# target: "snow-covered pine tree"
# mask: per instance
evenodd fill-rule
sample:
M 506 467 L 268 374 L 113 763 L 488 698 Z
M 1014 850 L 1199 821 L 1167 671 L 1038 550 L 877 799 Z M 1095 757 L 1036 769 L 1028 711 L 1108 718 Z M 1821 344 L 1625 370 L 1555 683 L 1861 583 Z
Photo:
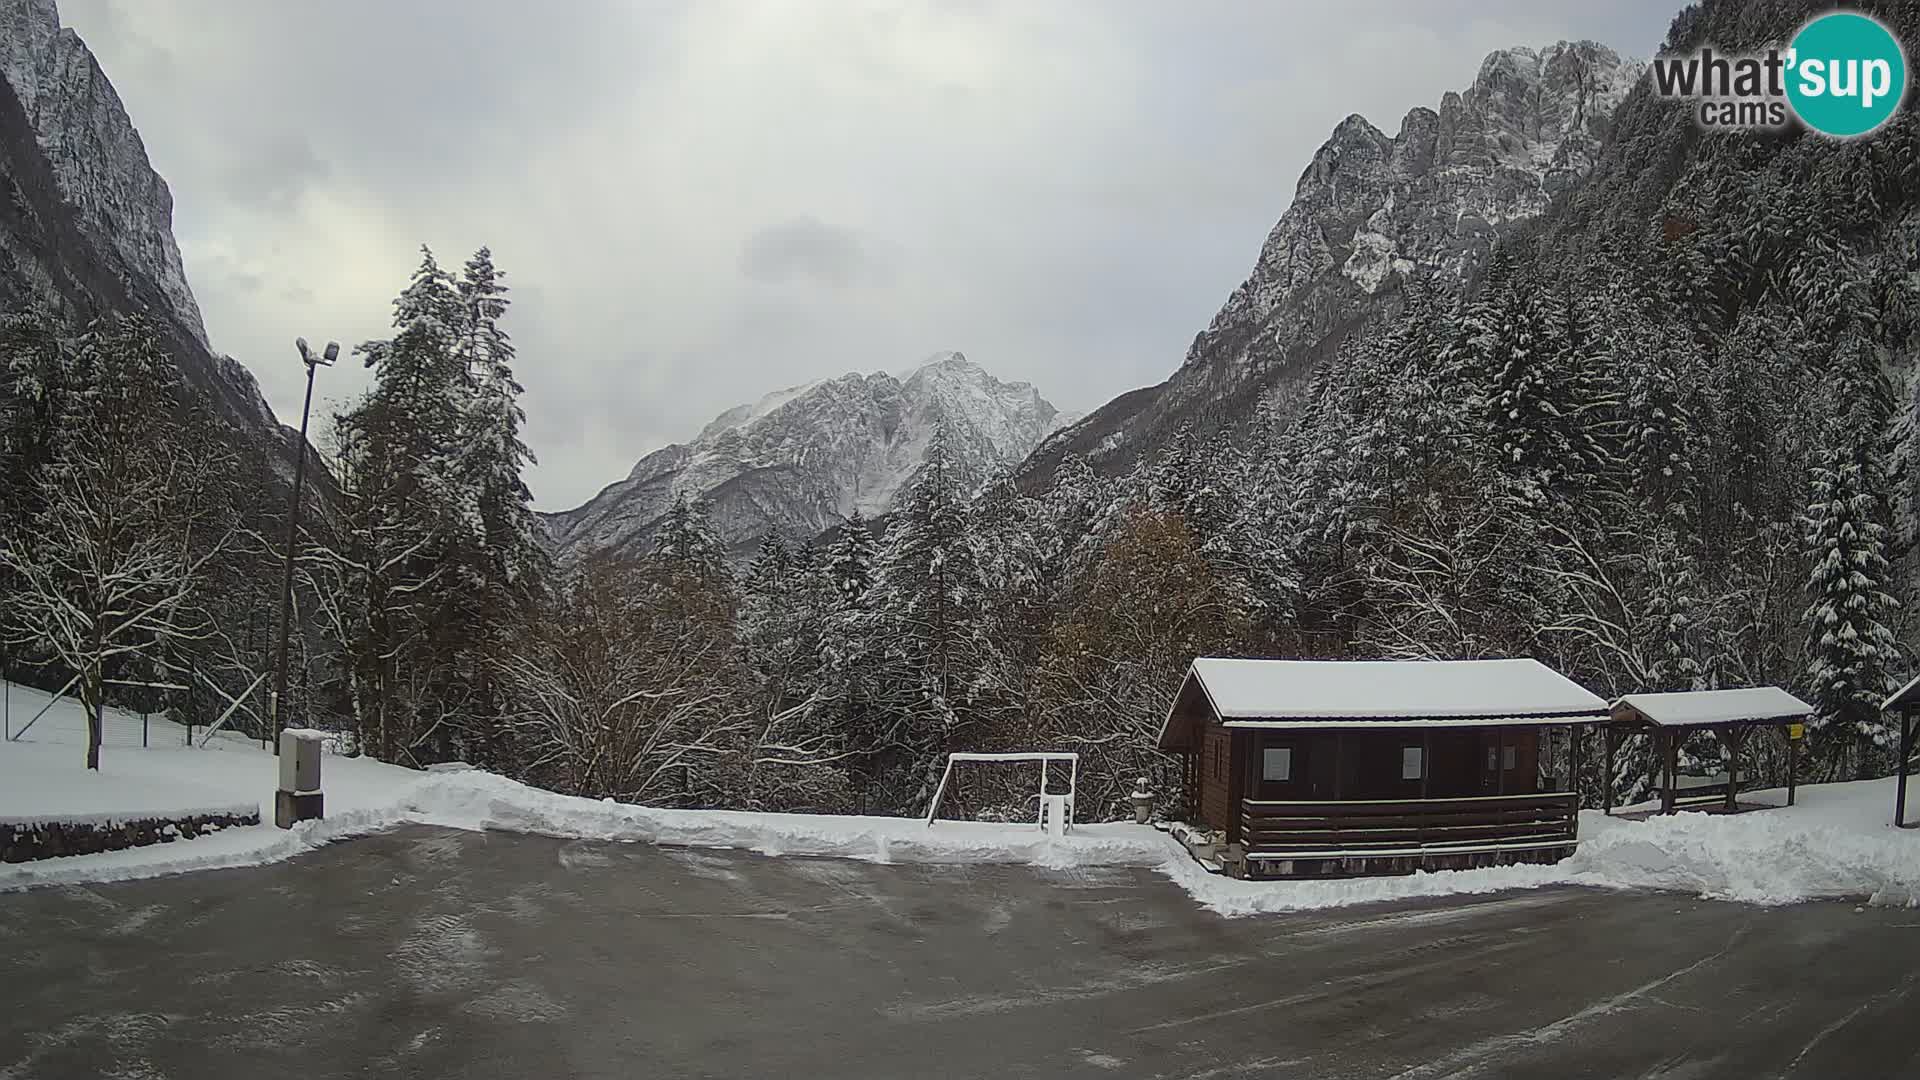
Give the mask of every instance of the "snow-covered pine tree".
M 778 533 L 768 532 L 742 580 L 738 635 L 747 664 L 755 673 L 761 692 L 776 713 L 792 705 L 789 697 L 797 692 L 802 699 L 806 696 L 806 683 L 817 647 L 817 631 L 805 626 L 814 613 L 800 608 L 803 571 Z
M 1237 453 L 1223 433 L 1203 437 L 1189 420 L 1179 426 L 1171 442 L 1150 471 L 1152 506 L 1161 513 L 1178 514 L 1204 546 L 1224 536 L 1236 515 L 1232 482 L 1238 465 Z
M 1051 518 L 1046 559 L 1047 573 L 1061 587 L 1092 558 L 1097 550 L 1100 520 L 1107 501 L 1106 488 L 1083 457 L 1077 454 L 1067 456 L 1056 471 L 1054 484 L 1044 497 Z
M 1249 619 L 1270 635 L 1292 625 L 1297 609 L 1299 586 L 1299 532 L 1288 461 L 1281 443 L 1281 423 L 1264 400 L 1249 423 L 1237 461 L 1241 472 L 1235 477 L 1234 514 L 1224 547 L 1229 557 L 1224 569 L 1240 584 Z
M 1646 689 L 1656 691 L 1689 691 L 1711 689 L 1714 680 L 1707 666 L 1709 646 L 1706 640 L 1705 609 L 1708 603 L 1695 561 L 1672 522 L 1659 526 L 1647 545 L 1644 567 L 1648 589 L 1646 604 L 1646 668 L 1640 678 Z
M 394 304 L 394 337 L 366 342 L 357 350 L 374 373 L 374 383 L 362 400 L 335 419 L 343 498 L 342 535 L 328 565 L 311 573 L 318 596 L 334 596 L 340 616 L 323 620 L 339 638 L 361 744 L 385 760 L 433 760 L 449 751 L 452 731 L 440 725 L 467 707 L 453 660 L 471 640 L 470 614 L 475 582 L 469 553 L 475 503 L 460 465 L 472 387 L 456 350 L 466 315 L 452 281 L 423 246 L 421 264 Z
M 0 316 L 0 527 L 20 521 L 38 508 L 38 491 L 43 480 L 43 470 L 51 458 L 64 376 L 70 362 L 61 324 L 47 311 L 30 308 Z
M 826 568 L 838 609 L 864 607 L 873 579 L 875 556 L 875 543 L 871 528 L 857 506 L 836 531 L 834 540 L 826 554 Z
M 1682 361 L 1691 346 L 1683 337 L 1655 324 L 1644 310 L 1628 301 L 1616 305 L 1606 336 L 1607 361 L 1612 370 L 1624 374 L 1625 390 L 1621 413 L 1621 435 L 1628 491 L 1658 518 L 1688 518 L 1694 493 L 1694 461 L 1699 448 L 1694 416 L 1682 387 Z
M 1849 331 L 1835 354 L 1832 386 L 1837 401 L 1812 473 L 1813 485 L 1807 516 L 1807 542 L 1813 567 L 1810 579 L 1808 674 L 1817 711 L 1813 721 L 1835 775 L 1865 776 L 1892 738 L 1878 706 L 1891 687 L 1900 660 L 1890 623 L 1899 605 L 1890 587 L 1888 509 L 1882 452 L 1892 403 L 1876 354 L 1862 333 Z
M 878 707 L 881 684 L 893 677 L 879 618 L 871 608 L 876 545 L 868 523 L 857 509 L 840 525 L 824 559 L 823 580 L 827 605 L 816 650 L 815 691 L 806 709 L 811 730 L 836 734 L 836 749 L 845 755 L 845 767 L 851 777 L 855 811 L 864 812 L 874 792 L 879 763 L 872 751 L 884 726 Z
M 783 589 L 792 570 L 792 557 L 787 545 L 776 532 L 769 531 L 764 537 L 742 580 L 743 592 L 750 597 L 774 597 Z
M 976 712 L 983 723 L 997 726 L 1021 716 L 1028 704 L 1028 684 L 1061 582 L 1055 571 L 1061 539 L 1053 530 L 1053 521 L 1042 501 L 1022 494 L 1011 480 L 1004 478 L 986 487 L 972 507 L 974 545 L 981 575 L 980 616 L 985 630 L 975 696 Z
M 1568 399 L 1559 347 L 1563 339 L 1539 285 L 1512 275 L 1511 269 L 1492 278 L 1481 295 L 1466 311 L 1459 347 L 1453 359 L 1476 388 L 1495 463 L 1535 500 L 1544 501 L 1571 464 L 1580 462 L 1570 434 L 1575 403 Z
M 684 491 L 677 494 L 667 513 L 653 556 L 670 570 L 704 584 L 727 589 L 732 585 L 732 575 L 711 520 L 711 507 L 703 498 L 689 497 Z
M 449 559 L 457 562 L 470 585 L 457 596 L 459 607 L 447 615 L 468 629 L 450 668 L 471 690 L 459 720 L 461 757 L 496 767 L 509 752 L 497 717 L 500 697 L 495 670 L 516 624 L 529 618 L 548 584 L 550 566 L 522 471 L 535 460 L 519 435 L 525 417 L 518 400 L 522 389 L 513 372 L 515 349 L 501 322 L 508 308 L 507 289 L 485 246 L 468 260 L 453 287 L 461 314 L 452 345 L 453 359 L 465 389 L 452 470 L 458 518 L 449 535 Z
M 1600 314 L 1603 302 L 1574 292 L 1564 281 L 1553 297 L 1551 356 L 1546 374 L 1549 397 L 1543 408 L 1555 417 L 1562 456 L 1549 473 L 1561 497 L 1590 518 L 1619 512 L 1625 494 L 1622 479 L 1626 465 L 1620 453 L 1621 397 L 1606 368 L 1608 342 Z
M 473 500 L 489 564 L 486 571 L 489 599 L 512 600 L 542 589 L 548 563 L 523 471 L 537 461 L 519 435 L 525 416 L 518 399 L 523 390 L 512 369 L 516 353 L 510 338 L 500 324 L 509 304 L 501 273 L 494 267 L 489 249 L 482 246 L 466 264 L 456 287 L 465 318 L 454 350 L 472 388 L 463 425 L 467 437 L 461 450 L 463 478 L 467 496 Z
M 884 733 L 869 733 L 868 753 L 898 753 L 899 766 L 889 781 L 894 809 L 905 810 L 929 798 L 938 755 L 955 747 L 957 733 L 969 720 L 984 651 L 983 584 L 966 497 L 948 448 L 949 437 L 944 424 L 937 426 L 903 499 L 898 503 L 881 548 L 872 591 L 891 660 L 902 666 L 906 679 L 879 687 L 892 692 L 880 706 L 888 718 Z
M 374 384 L 365 401 L 349 413 L 359 431 L 355 449 L 364 455 L 369 466 L 387 474 L 397 512 L 421 512 L 442 532 L 469 517 L 471 501 L 464 492 L 458 457 L 469 406 L 470 382 L 456 350 L 466 318 L 451 278 L 423 246 L 422 259 L 408 286 L 394 302 L 394 338 L 367 341 L 357 351 L 374 373 Z

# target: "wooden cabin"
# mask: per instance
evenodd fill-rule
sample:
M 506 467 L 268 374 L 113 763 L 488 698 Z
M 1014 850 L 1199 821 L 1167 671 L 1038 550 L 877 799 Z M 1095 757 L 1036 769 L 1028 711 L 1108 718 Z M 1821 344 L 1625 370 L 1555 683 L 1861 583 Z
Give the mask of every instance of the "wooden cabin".
M 1193 825 L 1220 837 L 1228 872 L 1253 877 L 1313 877 L 1386 874 L 1528 862 L 1555 862 L 1572 852 L 1577 839 L 1577 798 L 1566 779 L 1543 781 L 1540 765 L 1544 737 L 1557 730 L 1568 734 L 1570 755 L 1578 751 L 1578 726 L 1607 720 L 1607 702 L 1532 659 L 1445 661 L 1320 661 L 1200 658 L 1193 661 L 1162 727 L 1159 749 L 1183 757 L 1183 783 Z

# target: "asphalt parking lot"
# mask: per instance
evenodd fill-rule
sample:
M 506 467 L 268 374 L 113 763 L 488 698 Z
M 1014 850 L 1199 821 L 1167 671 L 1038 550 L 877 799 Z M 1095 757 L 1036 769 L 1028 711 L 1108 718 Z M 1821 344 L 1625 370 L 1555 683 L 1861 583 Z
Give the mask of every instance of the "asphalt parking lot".
M 0 895 L 0 1080 L 34 1077 L 985 1077 L 1920 1077 L 1920 912 L 1824 904 L 1769 910 L 1676 897 L 1561 890 L 1255 919 L 1219 919 L 1152 872 L 945 866 L 893 866 L 413 828 L 343 843 L 281 865 L 131 883 Z

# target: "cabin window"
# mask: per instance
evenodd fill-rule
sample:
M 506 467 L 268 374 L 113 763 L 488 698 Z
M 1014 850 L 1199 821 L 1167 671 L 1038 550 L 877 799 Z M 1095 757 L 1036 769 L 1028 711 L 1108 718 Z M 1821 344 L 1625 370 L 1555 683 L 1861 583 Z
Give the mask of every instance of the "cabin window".
M 1402 764 L 1402 780 L 1417 780 L 1422 779 L 1424 772 L 1424 752 L 1422 747 L 1414 746 L 1403 747 Z
M 1272 782 L 1282 782 L 1291 780 L 1293 750 L 1288 746 L 1278 748 L 1264 748 L 1263 753 L 1263 763 L 1262 780 Z
M 1503 747 L 1503 769 L 1507 771 L 1515 770 L 1517 764 L 1517 748 L 1510 745 Z

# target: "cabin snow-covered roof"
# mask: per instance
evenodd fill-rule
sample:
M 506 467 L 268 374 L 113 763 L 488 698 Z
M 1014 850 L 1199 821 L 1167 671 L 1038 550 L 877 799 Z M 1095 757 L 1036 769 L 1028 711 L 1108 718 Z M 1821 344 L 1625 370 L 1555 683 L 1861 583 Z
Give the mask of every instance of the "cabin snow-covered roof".
M 1703 726 L 1746 722 L 1791 721 L 1805 717 L 1813 711 L 1812 706 L 1777 686 L 1699 691 L 1636 693 L 1622 696 L 1614 703 L 1613 710 L 1617 718 L 1629 709 L 1651 723 L 1664 727 Z
M 1162 728 L 1161 745 L 1166 749 L 1175 716 L 1204 704 L 1227 727 L 1361 727 L 1413 722 L 1450 726 L 1516 725 L 1601 720 L 1607 717 L 1607 702 L 1542 663 L 1530 658 L 1432 661 L 1344 660 L 1334 661 L 1198 658 L 1192 664 Z

